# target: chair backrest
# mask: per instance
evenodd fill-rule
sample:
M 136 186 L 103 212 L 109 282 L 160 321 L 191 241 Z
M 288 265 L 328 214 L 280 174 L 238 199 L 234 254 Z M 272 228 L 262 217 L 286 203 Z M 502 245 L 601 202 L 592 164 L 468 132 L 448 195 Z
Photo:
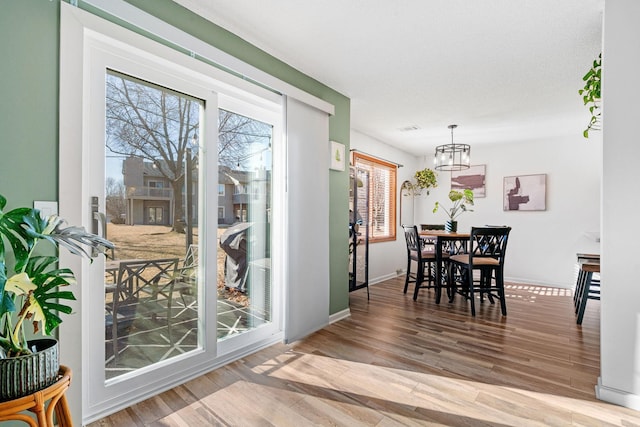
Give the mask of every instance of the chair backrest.
M 431 230 L 445 230 L 445 225 L 443 224 L 422 224 L 420 225 L 422 231 Z
M 114 299 L 115 304 L 121 298 L 129 302 L 133 302 L 139 298 L 142 293 L 151 293 L 154 288 L 170 282 L 174 278 L 179 259 L 177 258 L 123 261 L 119 263 L 117 282 L 118 292 L 115 292 Z
M 419 257 L 421 256 L 422 245 L 420 237 L 418 233 L 417 227 L 414 225 L 402 225 L 404 231 L 407 249 L 408 255 L 410 258 L 412 254 Z
M 199 260 L 198 249 L 198 245 L 192 244 L 188 248 L 182 267 L 177 270 L 176 275 L 176 280 L 184 282 L 196 283 L 198 272 L 198 264 Z
M 190 267 L 194 267 L 198 265 L 198 245 L 194 244 L 190 244 L 188 249 L 186 253 L 185 258 L 183 262 L 183 268 Z
M 499 227 L 491 226 L 489 227 L 472 227 L 470 235 L 469 247 L 470 257 L 470 263 L 473 264 L 474 259 L 483 258 L 492 258 L 498 260 L 499 265 L 503 267 L 509 233 L 512 227 L 503 226 Z

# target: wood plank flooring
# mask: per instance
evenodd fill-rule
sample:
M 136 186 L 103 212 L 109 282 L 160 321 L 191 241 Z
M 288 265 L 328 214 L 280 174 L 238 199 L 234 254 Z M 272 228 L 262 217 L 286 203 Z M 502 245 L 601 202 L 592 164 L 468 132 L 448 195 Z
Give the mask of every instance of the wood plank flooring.
M 470 317 L 468 303 L 458 296 L 453 303 L 434 304 L 432 292 L 423 289 L 417 302 L 402 293 L 403 279 L 397 278 L 371 287 L 371 299 L 367 301 L 365 289 L 350 294 L 351 316 L 291 345 L 276 345 L 94 423 L 89 426 L 308 426 L 414 426 L 435 425 L 458 426 L 640 426 L 640 412 L 598 401 L 593 390 L 599 374 L 599 301 L 589 301 L 582 327 L 575 324 L 571 291 L 540 286 L 509 284 L 507 292 L 508 317 L 501 316 L 499 304 L 478 303 L 476 318 Z

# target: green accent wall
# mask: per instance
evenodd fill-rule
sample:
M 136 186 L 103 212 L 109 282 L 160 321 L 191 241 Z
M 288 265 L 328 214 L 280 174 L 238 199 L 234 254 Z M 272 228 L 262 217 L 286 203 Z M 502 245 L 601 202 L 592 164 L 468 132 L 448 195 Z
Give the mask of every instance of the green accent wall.
M 36 200 L 57 200 L 58 174 L 58 79 L 59 1 L 22 0 L 18 1 L 3 1 L 0 16 L 0 131 L 0 191 L 8 200 L 8 207 L 29 206 Z
M 12 0 L 3 2 L 0 17 L 0 35 L 3 41 L 0 45 L 0 81 L 2 97 L 0 101 L 0 130 L 2 134 L 0 165 L 0 193 L 8 197 L 10 206 L 29 205 L 35 200 L 58 200 L 58 120 L 59 18 L 60 0 Z M 302 73 L 229 32 L 168 0 L 126 0 L 131 4 L 282 80 L 335 105 L 335 115 L 330 118 L 329 138 L 342 143 L 349 149 L 350 99 Z M 330 314 L 338 313 L 348 308 L 348 172 L 330 171 L 330 209 L 328 213 L 330 225 Z M 95 12 L 81 1 L 80 7 Z

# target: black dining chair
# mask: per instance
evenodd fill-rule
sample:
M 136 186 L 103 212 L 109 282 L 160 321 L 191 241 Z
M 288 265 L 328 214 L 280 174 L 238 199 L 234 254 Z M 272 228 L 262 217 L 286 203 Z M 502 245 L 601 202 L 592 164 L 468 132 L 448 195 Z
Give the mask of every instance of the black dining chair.
M 420 236 L 416 226 L 402 225 L 404 231 L 407 249 L 407 265 L 404 292 L 406 295 L 408 289 L 409 283 L 415 283 L 413 300 L 417 300 L 419 290 L 423 288 L 436 289 L 437 293 L 442 288 L 435 282 L 436 254 L 434 243 L 425 242 Z M 412 263 L 416 263 L 416 272 L 411 274 L 411 269 Z
M 577 317 L 576 321 L 578 325 L 582 324 L 587 302 L 589 299 L 596 300 L 600 300 L 600 286 L 601 284 L 599 275 L 600 271 L 600 256 L 597 254 L 588 254 L 578 253 L 577 255 L 579 266 L 578 276 L 574 293 L 574 304 Z
M 483 302 L 485 294 L 490 302 L 494 304 L 494 297 L 500 300 L 502 315 L 507 316 L 504 283 L 504 263 L 508 238 L 512 227 L 472 227 L 470 235 L 467 254 L 452 255 L 449 259 L 450 263 L 451 275 L 456 278 L 456 291 L 470 300 L 472 317 L 476 315 L 475 304 L 475 294 L 479 293 L 481 302 Z M 479 271 L 479 279 L 474 279 L 474 271 Z

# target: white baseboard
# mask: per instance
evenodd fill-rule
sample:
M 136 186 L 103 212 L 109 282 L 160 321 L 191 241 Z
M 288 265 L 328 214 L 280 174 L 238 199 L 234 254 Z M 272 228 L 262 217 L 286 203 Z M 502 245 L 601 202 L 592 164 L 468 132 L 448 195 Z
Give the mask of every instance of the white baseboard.
M 404 276 L 405 272 L 404 271 L 400 274 L 395 273 L 391 273 L 372 279 L 369 280 L 369 285 L 374 285 L 381 282 L 398 277 L 401 275 Z
M 329 318 L 329 323 L 331 324 L 336 322 L 347 318 L 351 316 L 349 307 L 346 309 L 341 311 L 330 315 Z
M 640 410 L 640 395 L 636 394 L 633 394 L 604 386 L 601 381 L 601 377 L 598 377 L 598 381 L 595 387 L 596 397 L 600 400 L 635 410 Z

